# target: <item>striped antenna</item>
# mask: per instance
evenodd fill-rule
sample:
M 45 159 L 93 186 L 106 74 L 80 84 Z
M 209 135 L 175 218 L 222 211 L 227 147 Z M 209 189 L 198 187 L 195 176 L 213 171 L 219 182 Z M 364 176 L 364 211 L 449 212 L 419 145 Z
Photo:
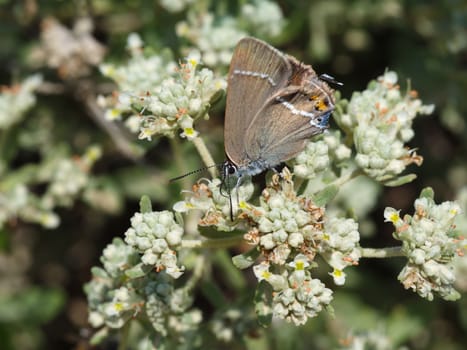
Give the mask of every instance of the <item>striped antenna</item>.
M 170 179 L 169 182 L 173 182 L 179 180 L 183 178 L 206 170 L 213 167 L 220 167 L 224 164 L 222 163 L 218 164 L 215 164 L 210 166 L 204 167 L 198 169 L 187 173 Z

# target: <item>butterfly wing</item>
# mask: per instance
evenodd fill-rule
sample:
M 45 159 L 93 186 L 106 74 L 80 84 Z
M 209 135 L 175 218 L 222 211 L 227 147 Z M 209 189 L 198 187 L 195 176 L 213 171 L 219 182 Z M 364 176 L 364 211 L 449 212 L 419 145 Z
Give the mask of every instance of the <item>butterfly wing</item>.
M 287 85 L 293 68 L 287 56 L 262 41 L 252 38 L 244 38 L 237 45 L 234 52 L 229 71 L 227 98 L 224 130 L 225 150 L 227 156 L 235 165 L 240 165 L 247 160 L 245 137 L 253 119 L 263 107 L 265 103 L 271 96 L 275 95 Z
M 326 83 L 320 80 L 310 66 L 305 65 L 289 57 L 292 69 L 287 86 L 280 90 L 274 95 L 267 99 L 263 106 L 256 114 L 247 130 L 245 140 L 245 148 L 248 158 L 253 161 L 259 160 L 272 167 L 293 157 L 303 150 L 308 139 L 313 136 L 322 133 L 327 127 L 327 123 L 334 106 L 332 91 Z

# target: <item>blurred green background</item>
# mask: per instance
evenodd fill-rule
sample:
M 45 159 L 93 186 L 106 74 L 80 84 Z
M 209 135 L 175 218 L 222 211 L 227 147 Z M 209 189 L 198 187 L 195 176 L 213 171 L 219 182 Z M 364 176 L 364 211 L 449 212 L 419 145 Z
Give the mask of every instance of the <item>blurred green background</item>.
M 103 48 L 95 53 L 105 55 L 104 61 L 124 62 L 128 56 L 125 50 L 127 35 L 136 31 L 153 50 L 172 49 L 175 57 L 183 57 L 182 47 L 190 44 L 190 38 L 177 36 L 176 25 L 189 17 L 191 3 L 179 11 L 168 11 L 166 1 L 109 0 L 77 1 L 0 0 L 0 84 L 9 88 L 31 74 L 40 72 L 45 79 L 38 91 L 36 104 L 14 125 L 0 130 L 0 178 L 16 181 L 23 175 L 30 192 L 40 198 L 47 191 L 48 177 L 35 178 L 34 171 L 42 171 L 57 158 L 84 154 L 91 145 L 100 145 L 102 154 L 90 171 L 88 186 L 70 202 L 54 207 L 61 223 L 58 227 L 47 229 L 36 223 L 9 218 L 0 230 L 0 349 L 87 349 L 92 330 L 87 323 L 86 299 L 81 286 L 90 279 L 90 268 L 98 263 L 102 249 L 116 236 L 122 236 L 142 194 L 150 195 L 155 209 L 169 209 L 180 197 L 181 183 L 167 185 L 168 178 L 202 166 L 199 158 L 188 141 L 181 144 L 187 154 L 185 169 L 178 169 L 172 161 L 169 140 L 162 138 L 149 142 L 138 141 L 123 128 L 113 131 L 93 114 L 95 104 L 86 97 L 112 93 L 113 85 L 90 63 L 77 73 L 69 67 L 53 66 L 39 52 L 44 43 L 44 30 L 52 19 L 70 28 L 82 17 L 90 18 L 93 24 L 92 35 Z M 422 1 L 331 0 L 327 1 L 285 0 L 276 2 L 286 19 L 283 30 L 275 36 L 262 35 L 271 44 L 313 66 L 317 72 L 327 72 L 343 82 L 342 97 L 350 98 L 353 91 L 364 89 L 367 83 L 388 69 L 397 71 L 402 85 L 408 78 L 425 104 L 435 103 L 435 114 L 419 118 L 415 125 L 416 135 L 411 144 L 425 158 L 422 167 L 411 170 L 419 175 L 415 182 L 396 188 L 385 188 L 369 216 L 377 229 L 362 240 L 362 247 L 381 247 L 393 245 L 390 225 L 382 225 L 384 206 L 391 206 L 412 213 L 412 203 L 422 188 L 432 186 L 438 202 L 455 199 L 467 178 L 467 2 L 458 0 Z M 404 345 L 411 349 L 465 349 L 467 342 L 467 307 L 465 298 L 454 304 L 436 299 L 430 303 L 403 289 L 396 277 L 404 261 L 395 260 L 362 260 L 358 269 L 350 273 L 347 284 L 338 290 L 334 301 L 335 319 L 323 314 L 303 327 L 282 327 L 280 332 L 264 330 L 261 337 L 246 333 L 244 343 L 226 345 L 227 348 L 265 349 L 264 336 L 278 349 L 325 349 L 345 347 L 341 332 L 351 326 L 358 331 L 382 331 L 398 346 Z M 222 103 L 212 111 L 210 120 L 197 125 L 218 162 L 223 160 L 222 136 L 223 110 Z M 240 8 L 250 1 L 198 1 L 197 13 L 210 12 L 219 21 L 226 17 L 238 18 Z M 101 348 L 115 349 L 115 344 L 107 343 Z M 24 170 L 32 165 L 32 174 Z

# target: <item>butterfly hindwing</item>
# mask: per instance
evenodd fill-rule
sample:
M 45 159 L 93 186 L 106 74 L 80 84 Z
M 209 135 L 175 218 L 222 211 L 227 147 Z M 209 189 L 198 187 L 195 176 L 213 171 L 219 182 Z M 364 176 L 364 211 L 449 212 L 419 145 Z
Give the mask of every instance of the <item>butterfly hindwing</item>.
M 248 158 L 253 161 L 259 159 L 263 160 L 270 166 L 274 166 L 291 158 L 303 150 L 308 139 L 313 136 L 322 133 L 327 127 L 327 121 L 334 107 L 334 102 L 332 91 L 325 82 L 321 81 L 310 67 L 290 58 L 293 67 L 292 73 L 289 77 L 289 84 L 267 99 L 263 106 L 254 117 L 245 137 L 245 147 Z
M 289 59 L 279 51 L 267 44 L 254 38 L 244 38 L 238 44 L 234 52 L 229 72 L 229 81 L 226 106 L 226 113 L 224 129 L 225 147 L 226 154 L 231 161 L 238 165 L 246 158 L 245 141 L 244 137 L 253 119 L 264 106 L 265 101 L 280 91 L 287 85 L 293 69 Z

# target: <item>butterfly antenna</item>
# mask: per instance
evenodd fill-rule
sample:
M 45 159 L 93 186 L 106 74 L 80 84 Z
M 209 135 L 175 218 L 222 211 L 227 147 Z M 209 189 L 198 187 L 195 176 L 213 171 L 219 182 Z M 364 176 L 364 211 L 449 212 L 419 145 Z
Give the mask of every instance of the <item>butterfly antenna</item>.
M 188 176 L 204 171 L 213 167 L 219 167 L 223 164 L 222 163 L 220 164 L 216 164 L 209 166 L 200 168 L 190 172 L 184 174 L 170 179 L 169 182 L 173 182 L 181 179 Z
M 341 86 L 345 85 L 343 83 L 338 81 L 332 76 L 324 73 L 319 76 L 319 79 L 326 82 L 340 86 Z

